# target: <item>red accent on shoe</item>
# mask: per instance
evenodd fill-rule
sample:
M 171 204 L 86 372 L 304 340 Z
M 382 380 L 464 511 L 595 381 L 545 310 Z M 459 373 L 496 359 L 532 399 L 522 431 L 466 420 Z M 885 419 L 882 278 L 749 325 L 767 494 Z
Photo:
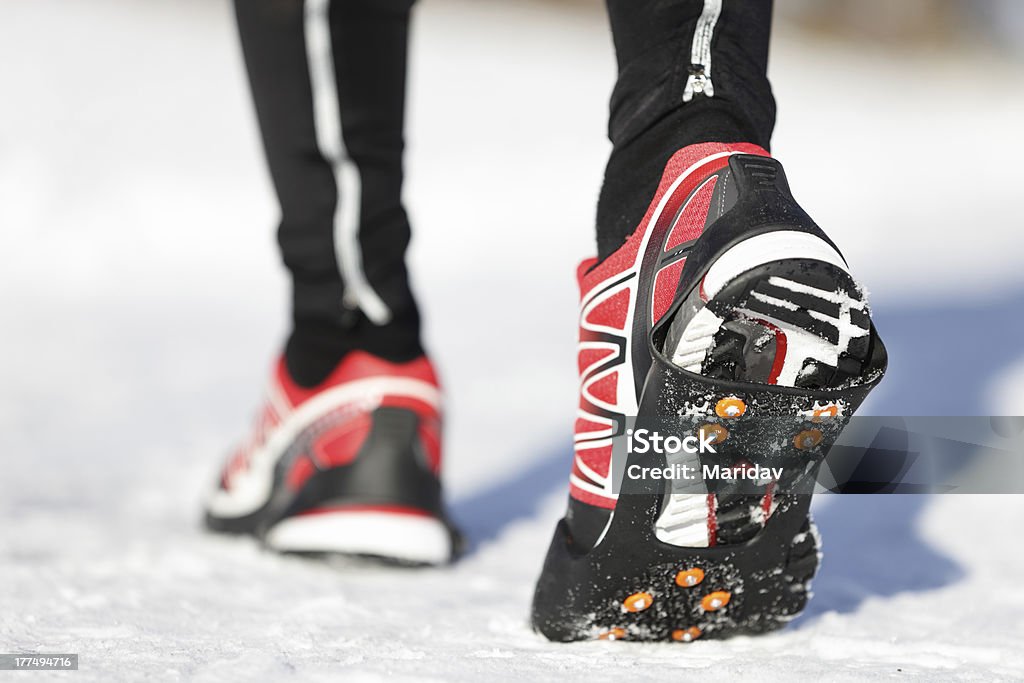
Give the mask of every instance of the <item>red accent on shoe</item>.
M 588 374 L 600 364 L 616 355 L 616 348 L 581 348 L 578 352 L 578 371 L 581 378 Z
M 434 408 L 429 404 L 417 398 L 409 396 L 405 396 L 385 395 L 380 402 L 380 407 L 391 407 L 408 409 L 421 415 L 434 412 Z
M 679 218 L 668 237 L 664 251 L 668 252 L 686 242 L 699 238 L 704 229 L 714 189 L 717 183 L 718 177 L 714 176 L 706 181 L 697 191 L 684 208 Z
M 369 413 L 363 412 L 340 424 L 318 437 L 312 446 L 311 458 L 320 469 L 327 469 L 347 465 L 354 460 L 369 434 L 372 425 Z
M 610 327 L 619 330 L 624 328 L 630 311 L 631 299 L 631 293 L 629 289 L 622 289 L 617 293 L 603 300 L 589 311 L 585 316 L 586 322 L 596 326 Z
M 652 309 L 652 324 L 657 323 L 668 310 L 673 302 L 681 273 L 687 259 L 683 258 L 659 271 L 656 277 L 654 288 L 654 295 Z
M 758 318 L 753 318 L 753 320 L 769 329 L 774 334 L 776 345 L 775 352 L 775 356 L 772 367 L 766 382 L 768 384 L 776 384 L 785 364 L 787 349 L 787 338 L 785 332 L 776 326 L 768 322 Z
M 771 508 L 773 501 L 775 487 L 777 482 L 773 479 L 768 485 L 762 500 L 762 511 L 764 512 L 766 522 L 771 513 Z
M 606 423 L 598 422 L 580 417 L 576 419 L 575 428 L 576 434 L 586 434 L 596 432 L 609 431 L 610 425 Z
M 421 422 L 418 434 L 425 452 L 427 463 L 431 470 L 435 475 L 440 476 L 441 462 L 441 426 L 439 420 L 435 419 L 433 420 Z
M 612 405 L 616 404 L 618 379 L 618 371 L 614 371 L 586 385 L 585 392 L 590 394 L 594 399 Z
M 610 444 L 593 448 L 579 449 L 577 452 L 578 461 L 596 474 L 601 477 L 608 477 L 610 469 L 610 461 L 612 453 L 612 447 Z
M 297 407 L 313 396 L 331 387 L 357 380 L 375 377 L 387 377 L 417 379 L 439 387 L 439 383 L 434 369 L 426 355 L 404 363 L 394 363 L 359 350 L 348 353 L 326 379 L 314 387 L 303 387 L 294 382 L 287 370 L 283 357 L 279 360 L 276 370 L 276 378 L 292 408 Z
M 286 479 L 286 484 L 289 489 L 293 491 L 299 490 L 302 486 L 317 470 L 311 459 L 306 455 L 302 455 L 296 459 L 294 463 L 288 472 Z

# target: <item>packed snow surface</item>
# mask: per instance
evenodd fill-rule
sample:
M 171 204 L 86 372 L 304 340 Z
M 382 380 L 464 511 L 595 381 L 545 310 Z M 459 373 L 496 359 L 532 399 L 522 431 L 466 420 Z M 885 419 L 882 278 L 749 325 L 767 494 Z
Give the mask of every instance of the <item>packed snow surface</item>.
M 199 530 L 200 500 L 227 448 L 244 431 L 285 328 L 287 287 L 273 243 L 274 205 L 261 157 L 228 4 L 222 0 L 34 0 L 0 7 L 0 280 L 3 467 L 0 476 L 0 651 L 80 652 L 81 671 L 47 677 L 80 680 L 512 680 L 858 679 L 871 676 L 917 679 L 1024 679 L 1024 553 L 1018 540 L 1024 500 L 1016 496 L 874 497 L 818 501 L 825 560 L 809 611 L 782 633 L 679 646 L 618 643 L 551 644 L 529 631 L 526 612 L 546 545 L 564 504 L 574 403 L 575 261 L 591 253 L 594 204 L 608 147 L 602 135 L 615 61 L 602 15 L 548 3 L 432 0 L 418 9 L 413 56 L 407 198 L 416 228 L 410 260 L 426 313 L 426 334 L 448 391 L 447 483 L 453 512 L 474 543 L 469 556 L 451 568 L 416 571 L 273 556 L 247 540 L 212 537 Z M 800 200 L 840 244 L 858 276 L 872 287 L 877 322 L 890 347 L 893 370 L 866 410 L 879 414 L 1022 414 L 1024 298 L 1016 163 L 1024 156 L 1019 128 L 1024 101 L 1019 68 L 985 54 L 894 54 L 826 44 L 781 30 L 771 65 L 781 113 L 774 147 Z

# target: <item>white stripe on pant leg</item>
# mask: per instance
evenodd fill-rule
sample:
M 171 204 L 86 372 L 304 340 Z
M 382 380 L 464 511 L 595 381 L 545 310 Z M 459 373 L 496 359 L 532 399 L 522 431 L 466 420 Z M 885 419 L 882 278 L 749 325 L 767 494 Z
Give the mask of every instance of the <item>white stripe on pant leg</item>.
M 386 324 L 391 318 L 391 311 L 368 282 L 362 267 L 362 255 L 359 241 L 360 207 L 362 194 L 361 177 L 358 167 L 350 158 L 344 144 L 334 67 L 329 18 L 330 0 L 305 0 L 304 23 L 307 57 L 312 88 L 314 124 L 318 148 L 331 165 L 338 191 L 338 198 L 334 218 L 334 238 L 338 267 L 345 284 L 344 305 L 362 310 L 370 321 L 378 325 Z

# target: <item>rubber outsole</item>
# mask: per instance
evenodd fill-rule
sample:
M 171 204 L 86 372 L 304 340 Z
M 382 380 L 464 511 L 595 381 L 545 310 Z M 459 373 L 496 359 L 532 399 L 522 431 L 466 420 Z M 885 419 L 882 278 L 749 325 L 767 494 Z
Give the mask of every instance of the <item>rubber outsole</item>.
M 313 471 L 298 488 L 287 485 L 288 476 L 295 462 L 315 451 L 316 440 L 329 431 L 336 422 L 348 419 L 347 415 L 326 415 L 297 432 L 275 457 L 269 487 L 271 494 L 257 510 L 236 517 L 217 515 L 208 508 L 204 516 L 205 527 L 213 532 L 254 535 L 267 549 L 290 553 L 374 556 L 401 563 L 440 565 L 452 561 L 464 550 L 465 540 L 445 514 L 439 478 L 429 470 L 419 442 L 418 417 L 411 411 L 400 408 L 379 407 L 371 412 L 372 427 L 353 459 L 346 464 Z
M 699 638 L 713 639 L 760 634 L 780 629 L 803 610 L 810 596 L 810 584 L 820 561 L 817 535 L 806 509 L 808 498 L 784 501 L 759 535 L 745 544 L 707 548 L 683 548 L 654 541 L 630 545 L 626 562 L 618 543 L 580 557 L 573 557 L 566 525 L 558 525 L 534 603 L 533 626 L 552 641 L 607 640 L 690 642 Z M 571 577 L 575 587 L 559 599 L 559 612 L 543 609 L 542 604 L 563 582 L 545 582 L 545 577 Z M 643 602 L 637 609 L 637 596 Z
M 761 265 L 744 273 L 727 284 L 707 305 L 717 315 L 725 320 L 741 317 L 759 318 L 811 334 L 837 349 L 833 363 L 823 359 L 808 360 L 796 379 L 797 385 L 824 388 L 843 386 L 862 377 L 872 353 L 872 338 L 868 306 L 860 288 L 845 269 L 830 263 L 807 259 L 788 259 Z

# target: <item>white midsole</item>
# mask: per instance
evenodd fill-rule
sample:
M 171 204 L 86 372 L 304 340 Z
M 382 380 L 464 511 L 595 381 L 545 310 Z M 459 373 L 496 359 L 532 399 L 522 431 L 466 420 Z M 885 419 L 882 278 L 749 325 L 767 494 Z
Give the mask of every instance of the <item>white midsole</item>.
M 674 352 L 671 359 L 673 364 L 690 372 L 699 373 L 707 352 L 714 343 L 714 338 L 725 320 L 715 314 L 706 306 L 697 312 L 684 331 Z
M 736 277 L 753 268 L 775 261 L 797 259 L 808 259 L 826 262 L 836 266 L 848 272 L 847 266 L 841 255 L 829 244 L 817 236 L 808 233 L 793 231 L 775 231 L 754 236 L 739 243 L 728 250 L 714 262 L 703 280 L 704 291 L 709 300 L 718 294 L 724 286 Z
M 322 552 L 383 557 L 416 563 L 441 564 L 448 562 L 452 555 L 451 535 L 445 525 L 437 518 L 409 514 L 368 511 L 338 511 L 302 515 L 286 518 L 269 529 L 264 539 L 267 546 L 274 550 L 286 552 Z

